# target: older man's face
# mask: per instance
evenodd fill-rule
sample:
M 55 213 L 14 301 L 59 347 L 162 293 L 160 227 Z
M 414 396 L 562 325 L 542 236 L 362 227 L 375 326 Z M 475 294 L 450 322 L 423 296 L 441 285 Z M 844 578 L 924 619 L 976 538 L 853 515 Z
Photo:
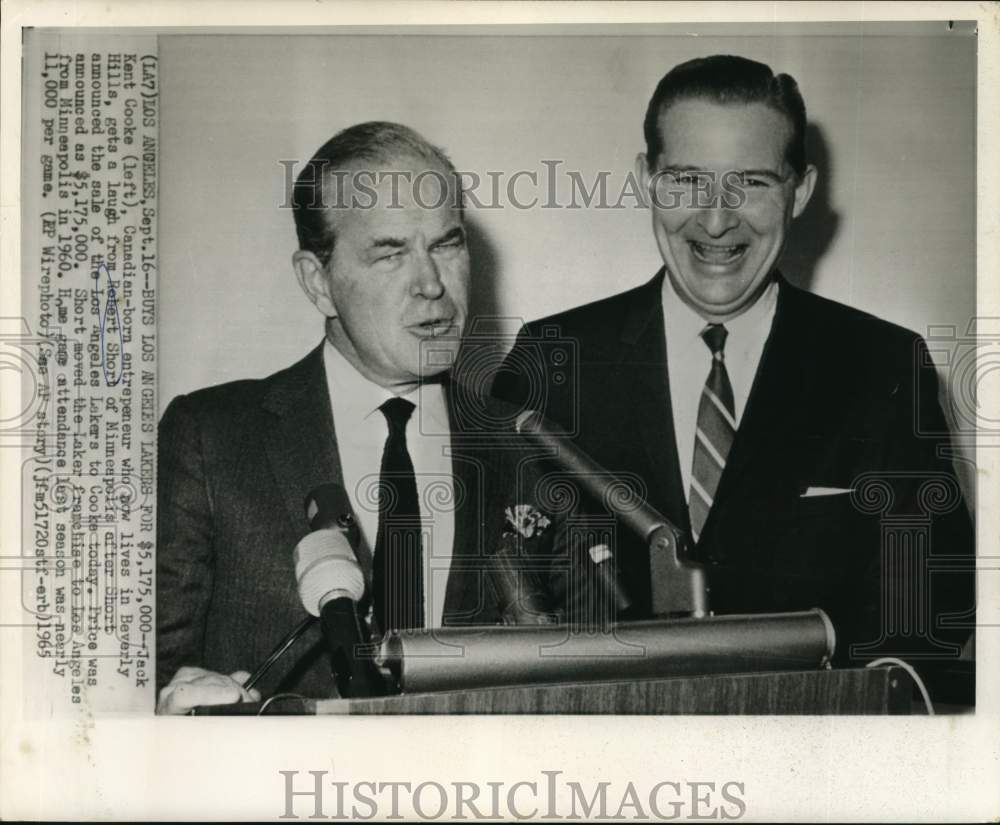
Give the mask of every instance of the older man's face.
M 653 195 L 651 211 L 654 235 L 673 285 L 681 298 L 709 321 L 722 322 L 742 313 L 757 299 L 781 253 L 791 221 L 806 207 L 816 177 L 812 167 L 799 181 L 784 157 L 793 128 L 785 116 L 764 104 L 721 104 L 692 98 L 672 104 L 659 120 L 664 149 L 659 159 L 638 158 L 639 171 Z
M 447 369 L 455 359 L 467 316 L 469 272 L 469 259 L 461 210 L 456 206 L 453 188 L 442 190 L 444 181 L 453 187 L 452 176 L 443 167 L 418 159 L 402 159 L 381 170 L 399 173 L 394 179 L 386 176 L 378 186 L 369 178 L 358 178 L 362 186 L 344 190 L 347 197 L 355 196 L 359 204 L 375 203 L 372 207 L 334 210 L 335 245 L 327 269 L 329 296 L 336 313 L 329 335 L 336 348 L 367 378 L 388 387 L 411 384 Z M 347 171 L 355 172 L 372 164 L 362 164 Z

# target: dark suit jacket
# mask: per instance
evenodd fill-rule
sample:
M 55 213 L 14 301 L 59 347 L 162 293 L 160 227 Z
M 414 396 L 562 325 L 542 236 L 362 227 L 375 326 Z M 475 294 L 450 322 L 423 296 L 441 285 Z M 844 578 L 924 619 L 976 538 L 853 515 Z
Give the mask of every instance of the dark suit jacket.
M 711 606 L 715 613 L 749 613 L 824 608 L 838 632 L 838 660 L 845 661 L 850 645 L 878 641 L 885 632 L 893 638 L 858 654 L 859 659 L 879 653 L 956 655 L 971 626 L 974 594 L 972 527 L 949 458 L 941 453 L 948 439 L 922 433 L 948 433 L 938 402 L 936 374 L 920 336 L 864 313 L 792 287 L 781 278 L 775 319 L 712 509 L 693 554 L 708 567 Z M 640 477 L 647 500 L 678 526 L 690 529 L 679 464 L 674 434 L 661 297 L 663 270 L 653 280 L 628 292 L 531 323 L 522 332 L 494 384 L 494 394 L 520 405 L 541 404 L 543 414 L 576 433 L 576 442 L 607 468 Z M 633 617 L 649 614 L 651 589 L 648 552 L 643 542 L 625 539 L 617 550 L 621 576 L 637 605 Z M 892 561 L 900 542 L 916 542 L 918 573 Z M 910 610 L 902 596 L 917 600 L 917 627 L 891 625 Z M 802 497 L 808 487 L 855 488 L 855 494 Z M 938 642 L 924 638 L 920 628 L 928 628 Z M 948 613 L 966 613 L 965 618 L 944 619 Z
M 292 550 L 309 529 L 303 505 L 307 493 L 326 482 L 343 483 L 322 356 L 322 345 L 297 364 L 262 380 L 237 381 L 173 399 L 159 426 L 157 586 L 157 684 L 161 688 L 182 665 L 193 665 L 224 673 L 255 668 L 285 634 L 306 617 L 296 589 Z M 492 624 L 500 620 L 496 600 L 483 575 L 483 554 L 493 552 L 504 527 L 504 507 L 534 501 L 533 469 L 515 440 L 504 432 L 510 410 L 497 402 L 448 385 L 454 481 L 458 495 L 452 563 L 446 591 L 444 624 Z M 280 688 L 318 697 L 330 695 L 333 688 L 328 661 L 315 625 L 258 684 L 265 696 Z M 529 551 L 548 558 L 559 543 L 560 520 Z M 361 561 L 370 576 L 370 558 Z

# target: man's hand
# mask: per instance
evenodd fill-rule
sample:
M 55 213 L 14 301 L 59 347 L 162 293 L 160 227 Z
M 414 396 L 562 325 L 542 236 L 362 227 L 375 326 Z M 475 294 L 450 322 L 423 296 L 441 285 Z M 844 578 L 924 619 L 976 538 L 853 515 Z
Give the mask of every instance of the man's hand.
M 184 667 L 180 668 L 170 682 L 160 691 L 156 709 L 156 714 L 175 715 L 184 714 L 196 706 L 229 704 L 242 701 L 255 702 L 261 699 L 260 693 L 255 689 L 247 690 L 241 686 L 248 680 L 250 674 L 245 671 L 237 671 L 228 676 L 196 667 Z

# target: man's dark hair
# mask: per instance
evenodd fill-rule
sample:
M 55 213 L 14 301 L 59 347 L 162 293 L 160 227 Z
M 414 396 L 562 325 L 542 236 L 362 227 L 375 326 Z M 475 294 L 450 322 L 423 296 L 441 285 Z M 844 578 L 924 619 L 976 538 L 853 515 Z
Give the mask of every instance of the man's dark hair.
M 806 125 L 806 109 L 796 81 L 788 74 L 775 75 L 768 65 L 741 57 L 725 55 L 714 55 L 685 62 L 674 67 L 659 82 L 648 106 L 644 122 L 647 162 L 654 169 L 664 148 L 659 127 L 660 116 L 678 100 L 700 99 L 722 104 L 739 104 L 762 103 L 783 114 L 790 120 L 793 130 L 786 152 L 786 159 L 799 177 L 806 171 L 805 135 Z
M 392 122 L 372 121 L 355 125 L 338 133 L 320 147 L 298 175 L 293 186 L 291 200 L 299 248 L 314 253 L 325 268 L 332 253 L 335 240 L 333 227 L 326 208 L 329 204 L 324 200 L 324 188 L 335 172 L 356 161 L 363 161 L 384 165 L 402 159 L 419 158 L 444 167 L 450 175 L 455 176 L 455 169 L 447 155 L 409 127 Z

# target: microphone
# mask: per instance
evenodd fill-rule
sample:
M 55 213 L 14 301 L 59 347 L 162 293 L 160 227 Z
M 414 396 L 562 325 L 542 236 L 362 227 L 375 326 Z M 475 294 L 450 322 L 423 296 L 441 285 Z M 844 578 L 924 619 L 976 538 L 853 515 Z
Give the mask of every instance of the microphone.
M 554 454 L 552 460 L 571 475 L 576 483 L 593 499 L 603 502 L 626 527 L 649 544 L 654 615 L 690 614 L 697 618 L 708 615 L 708 591 L 702 565 L 680 559 L 686 544 L 686 536 L 664 516 L 637 495 L 634 490 L 571 442 L 567 433 L 534 410 L 526 410 L 517 417 L 514 430 L 536 446 Z
M 358 526 L 351 512 L 351 506 L 345 490 L 340 484 L 328 483 L 315 488 L 305 499 L 306 516 L 311 530 L 315 531 L 326 528 L 338 529 L 344 531 L 350 541 L 352 547 L 356 546 L 360 538 Z
M 365 594 L 365 578 L 353 549 L 360 533 L 350 513 L 350 506 L 345 490 L 338 484 L 325 484 L 310 493 L 305 502 L 306 514 L 312 529 L 294 549 L 295 571 L 300 599 L 307 612 L 320 619 L 321 630 L 331 654 L 334 675 L 340 695 L 347 698 L 385 694 L 384 682 L 371 657 L 373 652 L 369 631 L 357 608 Z
M 575 482 L 591 497 L 604 503 L 622 523 L 642 539 L 647 540 L 654 531 L 665 526 L 680 533 L 665 517 L 640 498 L 631 487 L 598 463 L 571 441 L 567 433 L 534 410 L 526 410 L 517 417 L 515 424 L 516 432 L 538 446 L 554 453 L 553 461 L 572 475 Z

